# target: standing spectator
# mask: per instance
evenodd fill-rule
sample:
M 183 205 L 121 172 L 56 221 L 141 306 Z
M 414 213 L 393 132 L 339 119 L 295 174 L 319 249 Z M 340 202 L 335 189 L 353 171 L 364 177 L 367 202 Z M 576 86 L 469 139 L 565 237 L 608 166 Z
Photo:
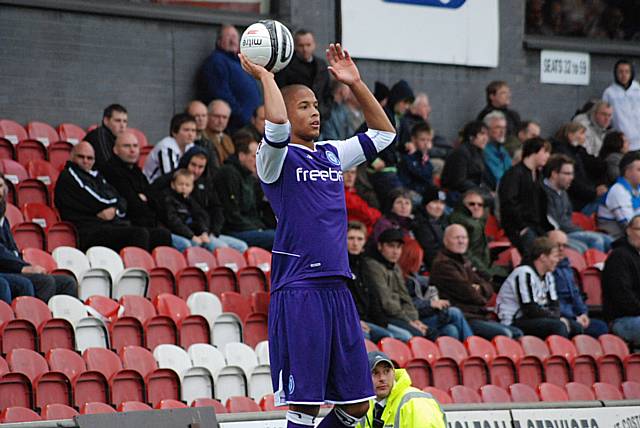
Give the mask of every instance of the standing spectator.
M 528 139 L 540 136 L 541 132 L 540 126 L 537 122 L 531 121 L 521 121 L 516 134 L 517 139 L 511 139 L 505 142 L 505 147 L 512 159 L 514 164 L 519 162 L 521 158 L 521 152 L 523 143 Z
M 568 245 L 568 239 L 565 233 L 560 230 L 553 230 L 548 233 L 548 237 L 551 242 L 558 247 L 560 261 L 553 272 L 554 279 L 560 307 L 560 316 L 578 323 L 584 333 L 596 338 L 603 334 L 608 333 L 608 329 L 607 325 L 604 321 L 597 319 L 590 319 L 588 313 L 588 309 L 582 298 L 581 291 L 576 283 L 574 271 L 571 266 L 569 258 L 565 255 L 565 249 Z
M 348 221 L 357 221 L 363 223 L 366 227 L 368 236 L 372 231 L 374 225 L 382 215 L 379 210 L 369 205 L 357 192 L 356 187 L 357 168 L 355 167 L 343 172 L 343 177 L 345 189 L 345 196 Z
M 344 140 L 353 136 L 364 119 L 363 114 L 356 100 L 348 86 L 335 80 L 332 85 L 333 102 L 329 119 L 324 121 L 322 127 L 322 140 Z
M 576 321 L 570 320 L 561 316 L 559 300 L 557 295 L 553 273 L 559 261 L 560 256 L 557 245 L 546 237 L 539 237 L 534 240 L 531 247 L 530 256 L 525 263 L 517 267 L 509 276 L 501 288 L 497 298 L 497 312 L 502 324 L 508 326 L 515 326 L 521 329 L 526 335 L 532 335 L 545 339 L 550 335 L 559 335 L 566 338 L 582 332 L 582 326 Z
M 629 152 L 625 154 L 620 162 L 620 171 L 622 175 L 618 178 L 616 182 L 609 190 L 605 196 L 603 201 L 598 208 L 598 227 L 616 239 L 622 237 L 625 229 L 628 223 L 632 218 L 640 213 L 640 152 Z
M 206 105 L 215 99 L 221 99 L 227 102 L 231 109 L 231 114 L 229 124 L 229 130 L 234 131 L 250 122 L 251 115 L 261 103 L 260 91 L 254 79 L 242 69 L 238 56 L 239 48 L 239 33 L 233 25 L 223 25 L 220 29 L 216 43 L 216 48 L 204 62 L 200 71 L 199 79 L 200 93 L 199 97 Z
M 624 133 L 617 131 L 611 131 L 605 136 L 602 147 L 598 156 L 601 161 L 605 163 L 606 169 L 606 185 L 609 186 L 615 183 L 620 174 L 619 164 L 624 154 L 628 152 L 630 144 Z
M 105 108 L 101 125 L 90 132 L 83 139 L 91 144 L 96 154 L 96 169 L 103 172 L 107 161 L 111 158 L 113 154 L 112 150 L 117 136 L 126 130 L 128 125 L 128 114 L 126 109 L 122 106 L 118 104 L 112 104 Z
M 568 234 L 570 247 L 582 253 L 589 248 L 594 248 L 606 253 L 609 249 L 612 238 L 605 234 L 592 231 L 585 231 L 572 221 L 572 208 L 567 191 L 570 186 L 574 176 L 574 164 L 572 159 L 563 155 L 553 155 L 547 163 L 544 169 L 544 188 L 547 199 L 547 218 L 554 227 Z
M 256 174 L 256 155 L 258 144 L 249 135 L 235 141 L 237 154 L 230 156 L 218 172 L 216 176 L 217 185 L 224 212 L 225 223 L 222 231 L 226 234 L 246 242 L 250 246 L 257 246 L 271 250 L 276 232 L 272 229 L 266 229 L 263 221 L 258 212 L 256 192 L 258 184 Z
M 614 82 L 604 91 L 603 100 L 609 103 L 614 108 L 612 124 L 614 128 L 622 132 L 629 138 L 630 150 L 640 150 L 640 84 L 634 80 L 635 76 L 635 70 L 631 62 L 625 59 L 618 60 L 614 67 Z
M 626 236 L 622 237 L 613 244 L 613 250 L 606 260 L 602 274 L 602 287 L 603 311 L 605 319 L 610 322 L 612 332 L 630 343 L 633 349 L 640 347 L 640 215 L 634 215 L 625 226 Z
M 230 156 L 235 153 L 234 145 L 230 136 L 224 132 L 228 126 L 231 113 L 231 109 L 229 105 L 226 101 L 217 99 L 210 102 L 208 109 L 209 113 L 207 127 L 203 133 L 211 145 L 204 147 L 215 155 L 210 164 L 210 169 L 217 170 L 226 160 Z
M 196 136 L 196 123 L 193 117 L 185 113 L 180 113 L 173 116 L 170 126 L 170 136 L 166 137 L 157 143 L 146 159 L 143 170 L 144 174 L 151 183 L 162 175 L 174 171 L 177 167 L 180 159 L 185 152 L 193 146 Z
M 509 108 L 511 104 L 511 91 L 506 81 L 492 81 L 487 86 L 485 90 L 487 104 L 483 110 L 478 115 L 475 120 L 482 121 L 486 115 L 495 110 L 501 111 L 505 116 L 507 123 L 507 136 L 515 136 L 520 123 L 520 116 L 516 111 Z
M 588 112 L 576 115 L 573 121 L 585 126 L 586 132 L 586 137 L 585 148 L 588 153 L 593 156 L 598 156 L 600 150 L 602 146 L 605 135 L 610 126 L 613 115 L 613 108 L 607 101 L 597 100 Z
M 489 187 L 495 191 L 500 180 L 504 174 L 512 165 L 512 160 L 507 150 L 504 145 L 506 141 L 506 130 L 507 123 L 504 114 L 498 110 L 494 110 L 486 115 L 483 120 L 488 130 L 489 141 L 483 151 L 484 159 L 487 170 L 487 179 L 489 182 Z
M 542 176 L 541 171 L 550 156 L 551 144 L 547 141 L 539 137 L 525 141 L 522 154 L 523 160 L 514 166 L 506 172 L 498 188 L 501 223 L 511 243 L 517 247 L 521 254 L 525 255 L 534 239 L 539 236 L 543 236 L 546 232 L 552 228 L 546 218 L 547 211 L 546 196 L 542 187 Z
M 434 187 L 433 180 L 434 167 L 430 159 L 430 152 L 432 147 L 433 135 L 433 131 L 425 121 L 424 123 L 416 123 L 411 132 L 411 138 L 406 147 L 407 151 L 402 155 L 399 167 L 399 175 L 406 188 L 414 191 L 420 195 L 424 193 L 428 188 Z
M 430 277 L 430 283 L 436 286 L 441 297 L 449 301 L 453 305 L 461 309 L 474 334 L 478 335 L 490 340 L 497 335 L 503 335 L 513 338 L 521 337 L 522 333 L 519 329 L 508 326 L 502 325 L 492 320 L 491 312 L 486 306 L 490 299 L 494 294 L 492 285 L 478 274 L 469 259 L 465 255 L 468 249 L 468 237 L 466 231 L 462 225 L 452 224 L 445 229 L 444 247 L 435 258 Z
M 413 229 L 416 239 L 424 251 L 423 260 L 426 269 L 430 272 L 434 259 L 438 252 L 442 247 L 444 233 L 445 229 L 448 224 L 448 220 L 445 214 L 445 203 L 446 195 L 441 191 L 434 187 L 426 190 L 422 197 L 422 210 L 419 210 Z

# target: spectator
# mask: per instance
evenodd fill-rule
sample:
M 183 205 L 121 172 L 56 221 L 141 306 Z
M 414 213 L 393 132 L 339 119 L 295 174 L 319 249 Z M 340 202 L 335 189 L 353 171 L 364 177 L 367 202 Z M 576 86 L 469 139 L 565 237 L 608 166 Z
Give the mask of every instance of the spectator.
M 398 327 L 408 331 L 414 336 L 425 336 L 434 339 L 438 334 L 430 329 L 419 319 L 419 315 L 407 290 L 401 269 L 397 263 L 402 255 L 402 248 L 404 244 L 402 231 L 392 228 L 384 231 L 380 236 L 376 248 L 372 251 L 372 255 L 364 261 L 363 271 L 364 281 L 374 287 L 380 299 L 384 313 L 388 320 L 391 328 Z
M 414 100 L 400 120 L 400 124 L 398 136 L 398 148 L 402 153 L 404 150 L 404 146 L 411 138 L 411 132 L 414 126 L 419 123 L 424 123 L 428 122 L 429 116 L 432 110 L 427 93 L 420 92 L 416 95 Z
M 526 335 L 533 335 L 543 339 L 553 334 L 568 337 L 581 333 L 582 328 L 579 323 L 561 316 L 559 299 L 556 290 L 553 273 L 560 259 L 560 254 L 556 244 L 546 237 L 539 237 L 534 240 L 531 246 L 530 257 L 513 271 L 502 286 L 497 298 L 497 312 L 502 324 L 509 326 L 513 325 L 521 329 Z
M 487 217 L 484 205 L 484 201 L 480 193 L 472 189 L 464 193 L 461 202 L 451 215 L 449 220 L 453 224 L 460 224 L 466 229 L 469 240 L 469 246 L 466 255 L 479 274 L 485 279 L 491 281 L 496 289 L 500 288 L 495 284 L 501 284 L 508 274 L 507 270 L 502 266 L 492 265 L 489 247 L 489 241 L 485 231 L 487 221 Z
M 609 186 L 615 183 L 615 182 L 620 175 L 619 163 L 625 153 L 629 152 L 629 142 L 624 133 L 617 131 L 611 131 L 606 134 L 603 142 L 603 146 L 600 151 L 598 157 L 606 166 L 606 185 Z
M 421 195 L 429 188 L 434 187 L 433 180 L 434 167 L 430 159 L 430 152 L 432 147 L 433 135 L 433 131 L 427 123 L 425 122 L 415 124 L 411 132 L 411 139 L 406 145 L 407 152 L 402 155 L 399 167 L 399 176 L 405 187 Z
M 226 234 L 246 242 L 250 246 L 257 246 L 271 250 L 276 232 L 272 229 L 266 229 L 263 221 L 258 212 L 256 192 L 258 184 L 256 176 L 256 155 L 258 144 L 249 136 L 244 136 L 236 140 L 236 154 L 230 156 L 218 172 L 216 176 L 217 186 L 224 212 L 225 222 L 222 231 Z
M 93 246 L 105 246 L 117 251 L 127 246 L 137 246 L 150 251 L 157 242 L 162 241 L 156 235 L 155 230 L 131 226 L 126 216 L 126 202 L 98 171 L 92 170 L 95 158 L 92 146 L 86 142 L 82 142 L 72 148 L 71 161 L 67 162 L 56 183 L 55 190 L 55 204 L 63 220 L 75 224 L 79 234 L 80 248 L 83 251 Z
M 265 129 L 265 109 L 264 105 L 259 105 L 254 111 L 252 115 L 250 123 L 244 126 L 239 132 L 249 133 L 254 137 L 255 141 L 261 141 L 264 135 Z
M 215 158 L 211 157 L 212 161 L 209 165 L 211 169 L 217 170 L 226 160 L 230 156 L 235 153 L 234 145 L 230 136 L 224 132 L 228 125 L 231 112 L 230 106 L 224 100 L 213 100 L 209 105 L 209 116 L 207 124 L 207 129 L 205 129 L 204 134 L 208 140 L 213 144 L 205 148 L 215 155 Z
M 446 420 L 443 412 L 437 401 L 429 394 L 422 392 L 411 386 L 411 379 L 408 372 L 404 369 L 395 369 L 391 359 L 384 353 L 377 351 L 368 354 L 370 367 L 376 396 L 371 402 L 367 414 L 359 424 L 358 428 L 380 427 L 384 426 L 446 428 Z
M 349 221 L 347 232 L 347 247 L 349 255 L 349 264 L 352 275 L 352 279 L 347 282 L 360 318 L 360 323 L 365 337 L 376 343 L 384 337 L 393 337 L 406 342 L 411 338 L 411 334 L 406 330 L 390 326 L 387 318 L 382 310 L 382 306 L 377 292 L 371 283 L 364 280 L 363 267 L 365 257 L 363 253 L 366 240 L 366 227 L 362 223 L 355 221 Z
M 429 188 L 422 196 L 422 205 L 423 209 L 419 211 L 415 221 L 414 232 L 416 239 L 424 251 L 423 259 L 426 270 L 430 271 L 432 267 L 434 258 L 442 247 L 444 232 L 448 222 L 445 212 L 445 203 L 446 195 L 441 191 L 436 188 Z
M 521 158 L 522 144 L 528 139 L 540 136 L 541 130 L 540 126 L 537 122 L 531 121 L 521 121 L 516 133 L 517 139 L 511 139 L 505 142 L 504 148 L 505 147 L 511 157 L 514 164 L 519 162 Z
M 547 218 L 554 228 L 562 231 L 568 234 L 570 247 L 582 253 L 589 248 L 594 248 L 606 253 L 609 249 L 612 239 L 608 235 L 592 231 L 586 231 L 572 222 L 572 206 L 566 190 L 570 187 L 574 176 L 574 163 L 572 159 L 564 155 L 552 155 L 544 169 L 544 186 L 547 202 Z
M 543 236 L 546 232 L 552 228 L 546 218 L 547 211 L 546 196 L 542 187 L 542 177 L 541 170 L 549 159 L 551 146 L 549 142 L 539 137 L 525 141 L 522 154 L 523 160 L 514 166 L 506 172 L 498 188 L 501 223 L 507 236 L 513 245 L 517 247 L 521 254 L 525 255 L 534 239 L 539 236 Z
M 127 129 L 128 123 L 128 114 L 126 109 L 122 106 L 118 104 L 110 104 L 104 111 L 101 125 L 88 133 L 84 139 L 91 144 L 96 154 L 96 169 L 103 172 L 107 161 L 113 156 L 112 152 L 116 137 Z
M 360 125 L 364 120 L 363 114 L 355 97 L 352 93 L 348 86 L 335 80 L 332 84 L 333 101 L 330 118 L 322 123 L 322 140 L 344 140 L 353 136 Z
M 574 179 L 568 191 L 574 211 L 581 211 L 587 215 L 591 215 L 597 207 L 597 199 L 606 192 L 607 187 L 599 183 L 604 182 L 605 166 L 599 159 L 589 154 L 584 147 L 586 135 L 586 127 L 576 122 L 572 122 L 562 126 L 557 133 L 553 148 L 554 153 L 564 154 L 574 161 Z
M 7 189 L 4 177 L 0 173 L 0 272 L 0 281 L 1 299 L 10 305 L 13 298 L 21 296 L 35 296 L 47 303 L 53 295 L 62 294 L 77 296 L 77 285 L 74 279 L 66 275 L 47 275 L 44 267 L 27 263 L 21 256 L 11 231 L 11 226 L 5 216 L 7 204 Z
M 209 140 L 207 136 L 204 134 L 207 128 L 208 120 L 209 116 L 207 106 L 203 103 L 194 99 L 188 105 L 185 112 L 195 119 L 196 127 L 196 136 L 194 141 L 194 145 L 202 147 L 209 151 L 209 157 L 212 158 L 214 163 L 219 164 L 217 158 L 217 154 L 213 148 L 213 142 Z
M 387 85 L 378 81 L 374 81 L 374 96 L 379 103 L 384 109 L 388 103 L 389 95 L 390 91 Z
M 118 135 L 113 149 L 114 155 L 108 162 L 105 169 L 104 178 L 126 202 L 127 217 L 133 226 L 138 226 L 148 228 L 152 239 L 151 247 L 171 245 L 171 236 L 167 230 L 159 228 L 157 212 L 150 202 L 150 186 L 145 176 L 137 163 L 140 156 L 140 148 L 136 135 L 128 130 Z
M 231 109 L 229 124 L 230 131 L 235 131 L 250 122 L 251 115 L 261 103 L 260 91 L 255 80 L 242 69 L 237 55 L 239 51 L 239 33 L 233 25 L 223 25 L 220 29 L 216 43 L 216 48 L 204 62 L 199 74 L 200 98 L 206 105 L 216 98 L 226 101 Z
M 430 283 L 436 286 L 441 296 L 451 302 L 451 304 L 461 309 L 474 334 L 490 340 L 497 335 L 503 335 L 513 338 L 521 337 L 522 333 L 519 329 L 503 325 L 491 320 L 491 312 L 486 306 L 494 293 L 491 284 L 478 274 L 469 260 L 465 255 L 468 249 L 468 234 L 462 225 L 452 224 L 445 229 L 444 247 L 435 258 L 430 277 Z
M 585 126 L 586 134 L 585 148 L 588 153 L 593 156 L 598 156 L 600 150 L 602 146 L 607 130 L 611 124 L 613 113 L 613 108 L 607 101 L 597 100 L 588 112 L 576 115 L 573 121 Z
M 323 121 L 327 121 L 331 114 L 330 110 L 332 98 L 330 84 L 330 78 L 326 61 L 321 57 L 314 55 L 316 48 L 316 44 L 314 35 L 311 31 L 304 29 L 300 29 L 294 33 L 294 54 L 290 62 L 286 68 L 276 74 L 275 78 L 278 85 L 281 88 L 288 85 L 299 84 L 306 86 L 312 89 L 319 103 L 318 108 Z
M 612 123 L 614 128 L 622 132 L 628 137 L 629 141 L 630 150 L 640 150 L 640 84 L 634 80 L 635 76 L 635 70 L 631 62 L 624 59 L 617 61 L 614 67 L 614 82 L 604 91 L 603 100 L 609 103 L 613 109 L 613 118 Z
M 356 187 L 357 168 L 350 169 L 343 172 L 343 177 L 345 188 L 345 195 L 347 212 L 347 216 L 350 221 L 355 221 L 362 222 L 366 227 L 367 231 L 367 235 L 371 233 L 374 225 L 381 216 L 380 211 L 368 204 L 357 192 Z
M 462 133 L 462 143 L 450 154 L 445 163 L 441 178 L 442 187 L 448 191 L 448 203 L 453 206 L 460 200 L 460 196 L 469 189 L 476 188 L 481 188 L 485 198 L 490 197 L 486 177 L 487 174 L 485 165 L 483 152 L 488 142 L 488 131 L 484 123 L 477 121 L 466 123 Z
M 615 239 L 622 237 L 628 223 L 635 215 L 640 214 L 640 152 L 629 152 L 625 154 L 620 162 L 620 170 L 622 175 L 618 178 L 616 182 L 609 190 L 605 196 L 603 202 L 599 205 L 597 219 L 599 228 L 610 235 Z
M 623 236 L 613 244 L 613 250 L 606 260 L 602 274 L 602 285 L 603 313 L 606 320 L 610 322 L 611 331 L 631 344 L 632 349 L 640 348 L 640 215 L 634 215 L 625 226 L 626 236 Z
M 146 159 L 143 170 L 144 174 L 151 183 L 162 175 L 174 171 L 177 167 L 180 159 L 184 153 L 186 151 L 193 146 L 196 136 L 196 123 L 193 117 L 185 113 L 180 113 L 173 116 L 170 127 L 170 136 L 166 137 L 157 143 Z
M 488 130 L 489 141 L 485 147 L 483 152 L 489 186 L 493 190 L 495 190 L 500 180 L 504 174 L 512 165 L 512 160 L 507 150 L 504 145 L 506 141 L 506 120 L 504 114 L 498 110 L 494 110 L 486 115 L 483 120 Z
M 371 245 L 374 246 L 378 243 L 378 239 L 382 232 L 390 228 L 396 228 L 401 230 L 404 236 L 411 237 L 414 224 L 413 205 L 410 193 L 404 189 L 397 189 L 390 193 L 389 198 L 392 204 L 390 210 L 378 220 L 374 226 L 371 238 Z
M 482 121 L 486 115 L 495 110 L 502 112 L 504 114 L 507 124 L 506 136 L 515 136 L 520 123 L 520 116 L 516 111 L 509 108 L 511 104 L 511 90 L 506 81 L 491 81 L 485 89 L 487 105 L 478 115 L 475 120 Z
M 558 247 L 560 261 L 553 272 L 556 290 L 560 307 L 560 313 L 561 317 L 578 323 L 582 330 L 581 333 L 589 335 L 596 338 L 609 331 L 607 325 L 604 321 L 597 319 L 590 319 L 588 313 L 588 309 L 582 298 L 581 291 L 576 283 L 574 271 L 571 266 L 569 258 L 565 255 L 565 249 L 568 244 L 568 239 L 566 234 L 560 230 L 553 230 L 548 233 L 548 237 L 551 242 Z M 577 331 L 581 331 L 575 325 Z

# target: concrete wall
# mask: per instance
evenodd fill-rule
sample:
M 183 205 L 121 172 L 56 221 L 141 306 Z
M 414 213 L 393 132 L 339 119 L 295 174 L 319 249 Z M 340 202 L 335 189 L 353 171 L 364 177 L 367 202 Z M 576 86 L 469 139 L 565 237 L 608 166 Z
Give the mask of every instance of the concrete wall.
M 65 120 L 85 127 L 100 120 L 102 108 L 113 102 L 123 103 L 130 112 L 130 125 L 144 130 L 152 143 L 167 134 L 169 118 L 194 96 L 194 79 L 199 65 L 212 48 L 219 23 L 231 20 L 240 25 L 251 22 L 254 17 L 192 12 L 190 18 L 163 16 L 161 20 L 145 17 L 144 8 L 163 8 L 138 2 L 129 3 L 136 13 L 108 14 L 86 14 L 87 2 L 49 2 L 51 9 L 42 8 L 43 1 L 0 1 L 0 115 L 24 123 L 30 120 L 42 120 L 55 125 Z M 524 0 L 500 1 L 500 66 L 494 69 L 442 65 L 358 60 L 363 77 L 371 85 L 377 79 L 390 85 L 404 77 L 416 91 L 427 91 L 433 107 L 432 123 L 444 136 L 453 137 L 464 122 L 473 118 L 484 105 L 484 88 L 490 80 L 501 79 L 509 82 L 513 92 L 513 106 L 523 118 L 540 120 L 544 133 L 551 133 L 590 97 L 599 96 L 611 80 L 611 68 L 618 55 L 592 54 L 591 85 L 585 86 L 543 85 L 539 83 L 539 51 L 523 48 Z M 272 1 L 272 14 L 295 27 L 306 27 L 316 32 L 319 47 L 337 39 L 335 18 L 339 0 L 313 0 L 313 8 L 308 1 L 294 0 Z M 60 3 L 85 4 L 74 11 L 55 9 Z

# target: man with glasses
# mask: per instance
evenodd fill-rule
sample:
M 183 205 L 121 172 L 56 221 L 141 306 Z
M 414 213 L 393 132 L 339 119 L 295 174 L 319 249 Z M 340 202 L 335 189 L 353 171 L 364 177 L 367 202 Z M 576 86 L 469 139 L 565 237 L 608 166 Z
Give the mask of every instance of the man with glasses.
M 231 114 L 231 109 L 229 105 L 226 101 L 218 99 L 211 102 L 208 107 L 208 117 L 206 129 L 203 132 L 203 136 L 213 145 L 204 147 L 215 155 L 210 166 L 216 170 L 224 163 L 227 158 L 235 153 L 234 144 L 230 136 L 224 132 L 227 128 Z
M 586 141 L 584 146 L 588 153 L 593 156 L 598 156 L 603 143 L 604 138 L 611 124 L 614 110 L 612 106 L 606 101 L 598 100 L 588 112 L 578 115 L 572 120 L 586 127 Z

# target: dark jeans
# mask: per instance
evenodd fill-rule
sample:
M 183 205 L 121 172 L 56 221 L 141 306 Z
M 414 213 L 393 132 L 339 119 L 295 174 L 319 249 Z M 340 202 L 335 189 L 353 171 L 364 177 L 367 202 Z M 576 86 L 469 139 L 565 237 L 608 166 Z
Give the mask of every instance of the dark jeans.
M 472 319 L 468 321 L 474 334 L 488 340 L 490 340 L 497 336 L 502 335 L 514 339 L 521 337 L 523 333 L 519 328 L 512 326 L 508 326 L 495 321 Z
M 171 246 L 171 236 L 170 232 L 159 228 L 148 228 L 132 226 L 125 226 L 108 225 L 104 226 L 86 227 L 79 230 L 80 239 L 80 248 L 83 252 L 94 246 L 104 246 L 118 252 L 124 247 L 131 246 L 142 248 L 149 251 L 159 245 Z
M 391 324 L 406 330 L 410 332 L 414 336 L 425 337 L 431 340 L 435 340 L 437 337 L 437 330 L 429 328 L 426 335 L 423 335 L 418 329 L 414 327 L 406 321 L 401 319 L 391 318 L 389 320 L 389 324 Z
M 10 305 L 12 302 L 12 294 L 10 285 L 8 280 L 1 275 L 0 276 L 0 299 Z
M 234 237 L 246 242 L 250 246 L 255 246 L 271 251 L 273 246 L 273 242 L 275 237 L 275 229 L 255 229 L 257 230 L 252 230 L 237 232 L 230 232 L 226 234 Z
M 582 328 L 576 321 L 570 320 L 571 330 L 567 329 L 566 325 L 558 318 L 542 318 L 524 319 L 520 318 L 513 321 L 513 325 L 519 328 L 527 335 L 532 335 L 544 339 L 551 335 L 559 335 L 567 338 L 582 331 Z
M 35 291 L 35 296 L 46 303 L 49 299 L 55 295 L 60 294 L 68 295 L 76 297 L 78 296 L 77 289 L 77 283 L 72 277 L 65 275 L 28 274 L 23 275 L 30 280 L 34 287 Z
M 0 277 L 4 279 L 8 284 L 10 292 L 8 303 L 11 304 L 13 298 L 21 296 L 34 296 L 35 294 L 34 286 L 30 280 L 26 276 L 22 274 L 13 274 L 5 273 L 0 275 Z

